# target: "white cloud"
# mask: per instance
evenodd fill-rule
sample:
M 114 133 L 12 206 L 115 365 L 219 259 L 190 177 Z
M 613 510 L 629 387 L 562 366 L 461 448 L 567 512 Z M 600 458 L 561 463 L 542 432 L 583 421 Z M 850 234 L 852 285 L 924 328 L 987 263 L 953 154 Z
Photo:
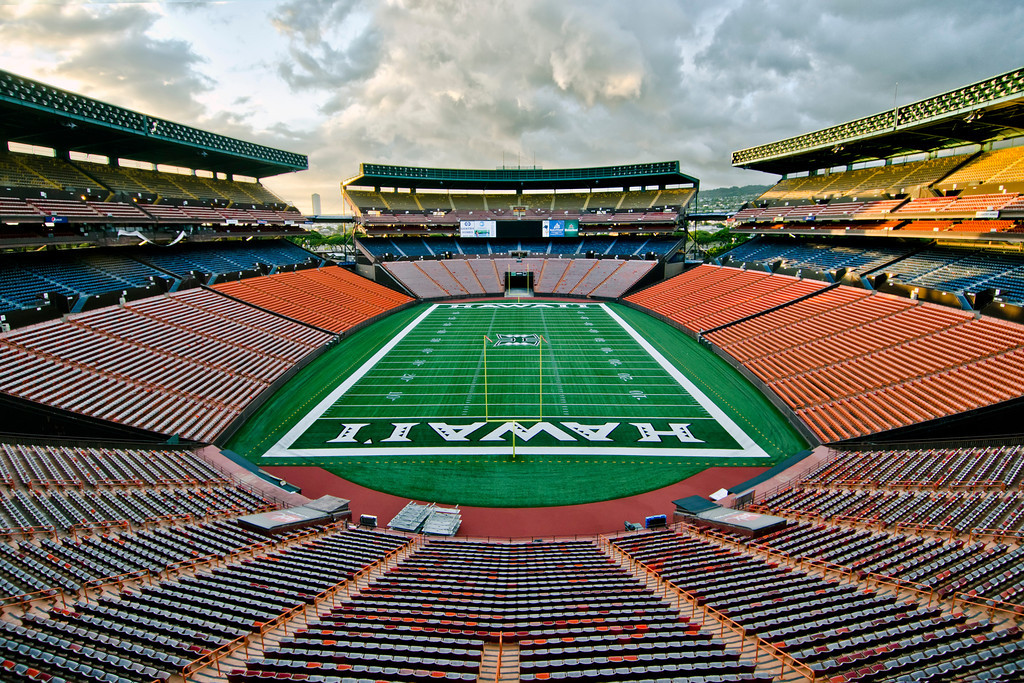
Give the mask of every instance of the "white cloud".
M 888 109 L 898 81 L 900 102 L 909 102 L 1019 67 L 1024 48 L 1024 4 L 1011 0 L 970 3 L 949 0 L 893 5 L 887 0 L 841 0 L 814 4 L 799 0 L 665 0 L 628 3 L 617 0 L 274 0 L 223 3 L 53 4 L 0 5 L 0 67 L 148 113 L 309 155 L 310 171 L 266 181 L 307 211 L 311 191 L 322 194 L 326 211 L 341 210 L 339 183 L 365 162 L 485 168 L 518 161 L 550 167 L 675 160 L 706 187 L 772 181 L 772 177 L 730 168 L 730 152 Z
M 150 31 L 160 15 L 148 5 L 69 5 L 25 5 L 0 7 L 0 44 L 30 60 L 28 69 L 3 61 L 4 66 L 15 72 L 74 89 L 86 95 L 163 117 L 185 120 L 201 117 L 204 113 L 196 98 L 214 85 L 200 70 L 202 59 L 193 53 L 186 37 L 155 37 Z

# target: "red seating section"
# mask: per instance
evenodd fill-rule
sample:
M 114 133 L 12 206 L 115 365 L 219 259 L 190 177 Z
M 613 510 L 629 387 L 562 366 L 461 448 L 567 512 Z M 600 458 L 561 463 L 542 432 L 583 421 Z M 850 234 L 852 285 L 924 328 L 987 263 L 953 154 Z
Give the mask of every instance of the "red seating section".
M 823 441 L 839 440 L 891 429 L 994 404 L 1022 395 L 1018 378 L 1024 369 L 1024 327 L 990 318 L 976 318 L 967 312 L 842 286 L 707 335 L 709 339 L 747 367 L 781 397 Z M 793 278 L 707 266 L 702 266 L 627 298 L 698 332 L 767 308 L 796 291 Z
M 750 271 L 707 265 L 701 265 L 678 276 L 626 297 L 626 301 L 642 306 L 696 331 L 706 330 L 796 299 L 826 287 L 824 282 L 772 275 L 762 271 Z
M 342 332 L 405 303 L 412 302 L 411 298 L 361 277 L 343 268 L 331 266 L 319 269 L 280 273 L 264 277 L 221 283 L 215 286 L 216 290 L 266 309 L 332 332 Z
M 197 440 L 209 440 L 226 427 L 258 393 L 304 356 L 329 340 L 331 336 L 204 290 L 189 290 L 178 294 L 151 298 L 72 316 L 21 329 L 0 337 L 0 379 L 7 393 L 41 403 L 166 434 L 177 434 Z
M 504 292 L 504 273 L 509 272 L 534 272 L 534 291 L 539 294 L 565 295 L 610 298 L 618 297 L 631 288 L 656 265 L 654 261 L 630 261 L 618 259 L 587 259 L 529 258 L 518 260 L 507 258 L 401 261 L 386 263 L 385 267 L 411 291 L 421 298 L 459 297 L 486 294 L 499 294 Z

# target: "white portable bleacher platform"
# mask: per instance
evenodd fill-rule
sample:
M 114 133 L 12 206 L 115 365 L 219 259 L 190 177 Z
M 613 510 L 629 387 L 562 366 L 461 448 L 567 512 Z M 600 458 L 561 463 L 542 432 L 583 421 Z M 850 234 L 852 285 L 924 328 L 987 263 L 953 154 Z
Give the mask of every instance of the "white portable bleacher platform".
M 423 524 L 422 533 L 427 534 L 445 536 L 454 536 L 458 530 L 461 524 L 461 514 L 457 507 L 453 508 L 433 507 L 428 517 Z
M 429 515 L 432 505 L 420 504 L 411 501 L 403 507 L 388 524 L 389 529 L 411 532 L 414 533 L 419 532 L 423 524 Z
M 461 524 L 461 515 L 458 508 L 439 507 L 436 503 L 423 504 L 409 501 L 388 524 L 388 528 L 394 530 L 443 536 L 454 536 Z

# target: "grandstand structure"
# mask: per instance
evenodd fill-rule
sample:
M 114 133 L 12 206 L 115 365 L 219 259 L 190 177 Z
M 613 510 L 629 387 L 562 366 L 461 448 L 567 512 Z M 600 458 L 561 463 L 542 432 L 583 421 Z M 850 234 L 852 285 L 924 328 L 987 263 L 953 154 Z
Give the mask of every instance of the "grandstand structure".
M 301 233 L 302 214 L 265 187 L 257 179 L 307 168 L 305 156 L 219 135 L 112 105 L 0 70 L 0 141 L 0 246 L 7 248 L 79 244 L 104 246 L 171 241 L 183 232 L 192 239 Z
M 493 170 L 451 169 L 362 164 L 359 174 L 342 182 L 343 196 L 370 236 L 386 234 L 459 235 L 460 221 L 493 220 L 577 219 L 580 233 L 637 232 L 670 232 L 698 192 L 699 180 L 680 171 L 679 161 L 604 167 L 552 169 L 530 168 L 501 168 Z
M 417 298 L 428 299 L 503 294 L 510 289 L 510 273 L 526 279 L 526 289 L 537 294 L 615 299 L 644 281 L 664 277 L 664 266 L 686 240 L 687 211 L 699 188 L 699 180 L 680 171 L 679 161 L 604 167 L 559 169 L 519 168 L 480 170 L 404 167 L 362 163 L 360 173 L 342 183 L 343 195 L 366 234 L 357 243 L 368 266 L 385 272 L 383 279 L 393 278 Z
M 758 235 L 719 259 L 690 267 L 678 257 L 680 228 L 698 184 L 674 163 L 583 169 L 478 171 L 369 165 L 342 186 L 366 233 L 356 269 L 339 267 L 281 238 L 302 231 L 298 214 L 254 179 L 305 167 L 305 158 L 131 112 L 9 74 L 0 74 L 1 139 L 51 150 L 0 149 L 0 679 L 14 681 L 320 681 L 324 683 L 480 681 L 679 681 L 685 683 L 1019 680 L 1023 669 L 1024 462 L 1019 427 L 1024 361 L 1024 264 L 1016 254 L 1022 147 L 1002 143 L 1019 124 L 1020 70 L 900 109 L 734 155 L 734 164 L 787 174 L 770 192 L 735 216 L 737 231 Z M 732 366 L 769 399 L 809 447 L 747 482 L 723 481 L 719 503 L 784 518 L 784 527 L 757 539 L 679 521 L 666 527 L 562 537 L 555 514 L 524 539 L 437 537 L 340 522 L 265 536 L 238 524 L 237 518 L 310 502 L 280 479 L 223 447 L 241 424 L 271 420 L 259 411 L 285 385 L 299 397 L 294 414 L 321 399 L 311 368 L 332 348 L 354 349 L 340 366 L 384 361 L 408 395 L 426 360 L 386 356 L 406 334 L 411 349 L 434 352 L 471 312 L 484 321 L 526 296 L 568 308 L 577 337 L 619 356 L 611 308 L 681 330 Z M 604 442 L 617 423 L 581 424 L 566 414 L 551 434 Z M 650 441 L 687 436 L 686 425 L 660 430 L 638 416 L 628 427 Z M 394 417 L 377 441 L 407 442 L 417 423 Z M 947 155 L 940 140 L 953 145 L 966 127 L 981 148 Z M 624 385 L 635 378 L 619 367 L 630 359 L 595 356 Z M 399 411 L 402 392 L 373 386 L 371 396 Z M 368 447 L 350 435 L 367 426 L 352 419 L 332 441 Z M 476 428 L 435 423 L 429 429 L 458 440 Z M 638 335 L 636 350 L 671 344 L 674 337 Z M 437 325 L 418 338 L 412 322 L 437 312 Z M 344 348 L 363 329 L 376 344 Z M 356 467 L 387 469 L 392 463 L 376 456 Z M 582 394 L 601 402 L 596 378 Z M 624 398 L 638 411 L 643 390 Z M 458 507 L 468 527 L 472 508 Z
M 933 97 L 808 134 L 734 152 L 733 166 L 783 174 L 779 182 L 731 217 L 737 231 L 760 234 L 831 235 L 857 234 L 874 238 L 905 238 L 1019 243 L 1024 230 L 1024 148 L 1020 144 L 1021 124 L 1024 120 L 1024 70 L 1018 69 Z

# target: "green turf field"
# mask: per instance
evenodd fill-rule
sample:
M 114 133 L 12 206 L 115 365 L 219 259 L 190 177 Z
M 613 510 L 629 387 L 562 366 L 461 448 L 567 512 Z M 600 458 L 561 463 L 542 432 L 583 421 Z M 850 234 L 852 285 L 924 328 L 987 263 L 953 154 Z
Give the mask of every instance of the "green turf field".
M 310 365 L 259 410 L 227 446 L 262 464 L 318 464 L 362 485 L 413 498 L 474 505 L 516 506 L 574 503 L 615 498 L 667 485 L 712 465 L 768 465 L 802 448 L 805 444 L 763 397 L 722 361 L 671 327 L 626 307 L 596 303 L 498 302 L 426 305 L 409 309 L 357 334 Z

